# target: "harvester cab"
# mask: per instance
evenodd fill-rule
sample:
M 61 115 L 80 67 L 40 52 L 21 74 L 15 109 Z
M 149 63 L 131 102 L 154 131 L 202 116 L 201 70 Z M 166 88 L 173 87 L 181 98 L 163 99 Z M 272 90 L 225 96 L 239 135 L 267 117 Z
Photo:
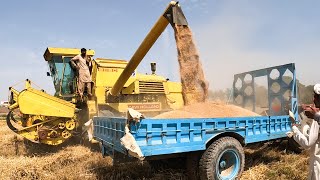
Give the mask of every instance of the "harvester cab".
M 64 99 L 64 100 L 76 102 L 77 98 L 77 71 L 72 67 L 70 62 L 71 58 L 81 53 L 79 49 L 63 48 L 56 48 L 48 47 L 44 54 L 44 58 L 48 63 L 50 73 L 48 71 L 47 75 L 51 76 L 53 80 L 55 91 L 55 96 Z M 88 58 L 91 59 L 94 55 L 94 50 L 88 50 L 87 53 Z

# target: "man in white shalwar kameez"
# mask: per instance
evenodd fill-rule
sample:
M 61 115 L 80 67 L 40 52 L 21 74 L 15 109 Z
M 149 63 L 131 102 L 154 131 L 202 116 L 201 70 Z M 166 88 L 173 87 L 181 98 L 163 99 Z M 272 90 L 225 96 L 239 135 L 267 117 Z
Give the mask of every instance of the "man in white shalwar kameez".
M 302 133 L 300 129 L 305 129 L 305 127 L 303 127 L 299 129 L 297 125 L 293 124 L 292 128 L 294 140 L 305 149 L 309 150 L 310 157 L 309 164 L 309 174 L 308 179 L 311 180 L 320 180 L 320 146 L 319 129 L 320 117 L 320 113 L 317 109 L 318 112 L 315 112 L 313 119 L 308 122 L 306 126 L 310 130 L 306 133 Z M 319 99 L 320 93 L 320 84 L 316 84 L 314 87 L 314 91 L 315 95 L 314 102 L 316 108 L 320 108 L 320 107 L 317 107 L 319 103 Z
M 88 67 L 87 63 L 91 63 L 87 55 L 86 54 L 86 49 L 84 48 L 81 49 L 81 54 L 78 55 L 72 58 L 70 62 L 71 62 L 72 66 L 77 68 L 79 77 L 78 78 L 78 91 L 81 98 L 82 99 L 85 87 L 87 87 L 87 92 L 89 97 L 91 97 L 92 96 L 91 91 L 91 81 L 92 83 L 91 75 L 89 69 L 89 65 Z

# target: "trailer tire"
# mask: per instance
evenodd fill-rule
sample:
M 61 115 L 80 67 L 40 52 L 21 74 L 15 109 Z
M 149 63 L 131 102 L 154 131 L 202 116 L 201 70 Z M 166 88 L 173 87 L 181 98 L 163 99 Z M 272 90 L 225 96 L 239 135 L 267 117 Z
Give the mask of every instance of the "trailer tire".
M 222 137 L 211 144 L 203 154 L 200 160 L 199 165 L 199 171 L 200 179 L 204 180 L 227 179 L 234 179 L 239 178 L 244 168 L 245 162 L 245 158 L 243 148 L 239 141 L 234 138 L 230 137 Z

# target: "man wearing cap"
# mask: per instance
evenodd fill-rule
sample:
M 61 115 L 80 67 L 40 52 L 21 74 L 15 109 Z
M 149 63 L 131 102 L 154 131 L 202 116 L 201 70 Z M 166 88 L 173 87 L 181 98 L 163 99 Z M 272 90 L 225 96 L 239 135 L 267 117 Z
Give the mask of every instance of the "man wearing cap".
M 87 88 L 87 92 L 89 97 L 91 97 L 92 96 L 91 91 L 91 83 L 92 81 L 90 72 L 87 63 L 90 65 L 91 62 L 86 54 L 86 49 L 84 48 L 81 49 L 81 54 L 78 55 L 72 58 L 70 62 L 71 62 L 72 66 L 76 68 L 78 72 L 78 91 L 81 98 L 82 99 L 83 97 L 83 93 L 86 86 Z
M 296 124 L 294 124 L 294 118 L 292 113 L 291 116 L 292 121 L 293 119 L 292 128 L 293 134 L 292 134 L 294 139 L 299 145 L 305 149 L 309 149 L 310 156 L 309 165 L 309 174 L 308 179 L 315 180 L 320 180 L 320 143 L 319 132 L 320 114 L 319 110 L 320 106 L 320 84 L 316 84 L 314 87 L 314 103 L 315 107 L 311 107 L 313 112 L 309 115 L 306 116 L 313 118 L 312 119 L 308 120 L 307 124 L 303 127 L 298 128 Z M 305 131 L 306 127 L 309 131 Z

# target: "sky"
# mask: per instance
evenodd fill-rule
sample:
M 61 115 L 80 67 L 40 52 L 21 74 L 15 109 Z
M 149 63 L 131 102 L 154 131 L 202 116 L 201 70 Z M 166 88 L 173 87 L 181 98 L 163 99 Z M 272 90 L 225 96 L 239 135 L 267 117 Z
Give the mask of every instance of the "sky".
M 94 0 L 90 1 L 82 0 L 57 0 L 53 1 L 45 0 L 30 0 L 26 1 L 10 0 L 0 0 L 3 7 L 0 12 L 0 52 L 1 56 L 0 87 L 0 100 L 6 100 L 8 95 L 8 87 L 23 81 L 28 78 L 36 85 L 50 93 L 54 93 L 52 79 L 46 76 L 48 69 L 47 64 L 42 57 L 46 47 L 61 47 L 94 49 L 97 57 L 129 60 L 137 48 L 158 18 L 163 12 L 169 1 L 165 0 L 138 0 L 134 1 L 126 0 Z M 320 59 L 320 24 L 318 23 L 320 15 L 320 1 L 280 0 L 254 0 L 181 0 L 180 4 L 192 30 L 210 89 L 215 90 L 231 87 L 234 74 L 257 69 L 289 63 L 296 63 L 297 77 L 303 84 L 310 85 L 319 82 L 319 70 L 316 62 Z M 176 47 L 172 27 L 169 25 L 139 66 L 138 71 L 144 73 L 150 73 L 150 62 L 157 61 L 157 73 L 175 81 L 179 81 L 179 69 L 177 59 Z

